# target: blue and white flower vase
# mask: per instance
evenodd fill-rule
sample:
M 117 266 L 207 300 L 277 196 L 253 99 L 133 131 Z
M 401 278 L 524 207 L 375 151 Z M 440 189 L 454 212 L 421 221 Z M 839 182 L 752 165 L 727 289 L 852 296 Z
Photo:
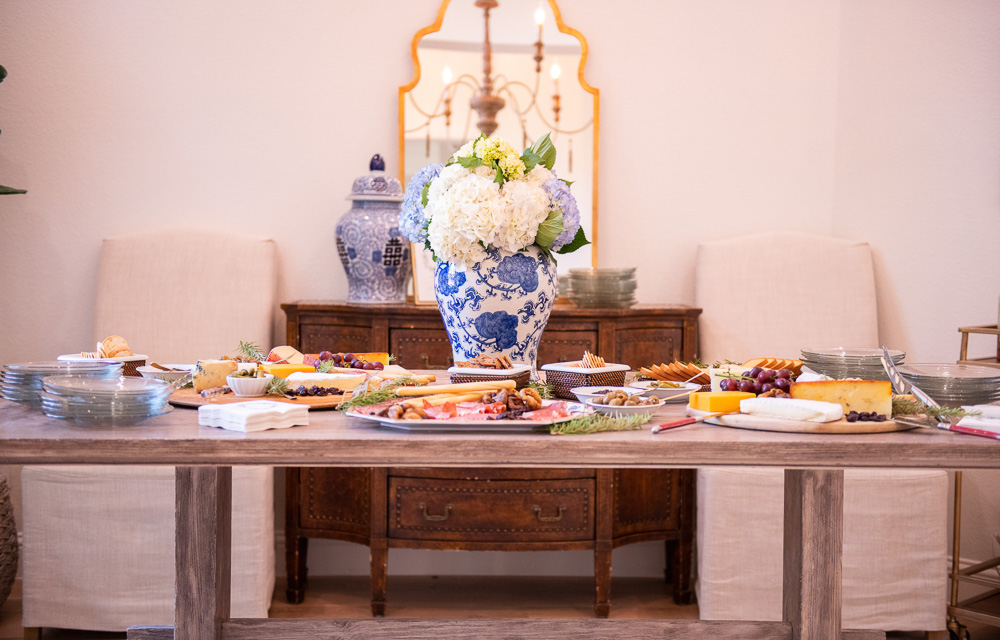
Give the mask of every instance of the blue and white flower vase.
M 403 190 L 399 181 L 384 172 L 385 165 L 381 155 L 375 154 L 370 163 L 370 173 L 355 180 L 349 199 L 353 201 L 353 207 L 341 217 L 336 226 L 336 247 L 348 278 L 349 287 L 347 301 L 353 303 L 405 303 L 407 282 L 411 273 L 410 242 L 398 231 L 400 204 L 403 199 Z
M 498 249 L 490 249 L 486 259 L 463 271 L 446 262 L 438 262 L 435 275 L 435 293 L 456 361 L 470 360 L 481 354 L 491 355 L 504 354 L 514 361 L 534 365 L 540 340 L 557 294 L 557 273 L 555 265 L 534 244 L 521 252 L 511 253 Z

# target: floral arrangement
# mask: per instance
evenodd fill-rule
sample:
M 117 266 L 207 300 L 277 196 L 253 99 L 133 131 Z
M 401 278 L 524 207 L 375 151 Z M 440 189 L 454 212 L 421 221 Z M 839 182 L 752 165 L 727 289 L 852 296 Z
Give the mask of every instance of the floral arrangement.
M 432 251 L 435 260 L 444 260 L 463 271 L 486 259 L 489 249 L 500 249 L 514 254 L 534 244 L 554 262 L 554 253 L 564 254 L 572 252 L 589 243 L 580 224 L 580 213 L 569 183 L 558 178 L 553 170 L 557 150 L 547 134 L 520 155 L 501 137 L 482 136 L 463 145 L 446 164 L 431 164 L 418 171 L 408 184 L 401 211 L 399 228 L 406 237 Z

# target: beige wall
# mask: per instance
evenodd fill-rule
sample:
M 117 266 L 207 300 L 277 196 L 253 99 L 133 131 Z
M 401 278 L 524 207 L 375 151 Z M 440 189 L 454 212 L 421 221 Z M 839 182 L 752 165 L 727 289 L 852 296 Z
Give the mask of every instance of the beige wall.
M 958 325 L 993 323 L 1000 293 L 1000 38 L 1000 4 L 992 0 L 684 0 L 612 2 L 562 0 L 563 18 L 588 36 L 591 48 L 590 81 L 601 90 L 600 264 L 639 267 L 639 299 L 653 303 L 692 302 L 694 255 L 698 242 L 768 229 L 789 228 L 870 241 L 874 250 L 883 340 L 918 361 L 951 361 L 958 355 Z M 189 0 L 170 2 L 6 0 L 0 25 L 0 61 L 12 74 L 0 88 L 0 183 L 29 188 L 30 195 L 0 198 L 0 362 L 40 359 L 82 349 L 93 341 L 92 303 L 99 242 L 105 236 L 192 223 L 243 228 L 276 239 L 281 259 L 280 300 L 344 297 L 347 283 L 333 248 L 333 224 L 349 205 L 343 198 L 376 150 L 396 169 L 396 87 L 410 79 L 409 39 L 435 16 L 437 0 L 377 2 Z M 990 553 L 986 535 L 1000 531 L 1000 500 L 980 473 L 966 537 L 971 558 Z M 281 313 L 275 313 L 275 335 L 281 336 Z M 806 256 L 788 256 L 789 269 Z M 208 275 L 205 287 L 223 286 Z

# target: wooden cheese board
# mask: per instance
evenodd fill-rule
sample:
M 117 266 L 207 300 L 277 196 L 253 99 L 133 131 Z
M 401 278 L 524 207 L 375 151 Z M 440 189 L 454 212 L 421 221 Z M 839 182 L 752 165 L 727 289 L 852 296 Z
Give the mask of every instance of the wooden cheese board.
M 192 388 L 177 390 L 168 397 L 170 404 L 180 407 L 195 408 L 208 404 L 224 404 L 257 400 L 265 400 L 307 405 L 311 409 L 334 409 L 345 399 L 345 395 L 309 396 L 304 396 L 292 398 L 287 396 L 269 395 L 254 398 L 238 397 L 230 391 L 222 395 L 205 398 Z
M 705 424 L 753 430 L 794 433 L 851 434 L 882 433 L 915 429 L 918 425 L 888 420 L 881 422 L 849 422 L 843 418 L 837 421 L 822 423 L 807 421 L 784 419 L 746 414 L 734 413 L 706 419 Z M 699 418 L 707 413 L 687 407 L 687 415 Z

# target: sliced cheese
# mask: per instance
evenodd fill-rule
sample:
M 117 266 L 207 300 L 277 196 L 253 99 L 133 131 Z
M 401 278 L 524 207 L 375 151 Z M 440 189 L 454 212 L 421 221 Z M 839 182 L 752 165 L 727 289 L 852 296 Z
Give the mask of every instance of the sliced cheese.
M 266 363 L 261 365 L 265 373 L 270 373 L 280 378 L 286 378 L 293 373 L 300 372 L 315 372 L 315 367 L 307 365 L 297 364 L 268 364 Z
M 336 389 L 344 391 L 352 391 L 360 384 L 365 383 L 366 373 L 319 373 L 293 372 L 286 377 L 289 388 L 296 389 L 300 386 L 304 386 L 308 389 L 314 386 L 327 389 Z
M 195 390 L 199 392 L 203 390 L 222 386 L 226 385 L 226 377 L 233 373 L 237 370 L 238 364 L 235 360 L 198 360 L 193 377 L 193 385 Z
M 756 394 L 736 391 L 713 391 L 691 393 L 689 402 L 692 409 L 714 413 L 719 412 L 736 412 L 740 410 L 740 401 L 749 398 L 754 398 Z
M 771 397 L 756 397 L 740 401 L 740 412 L 746 414 L 793 420 L 816 422 L 830 422 L 838 420 L 844 416 L 843 408 L 838 403 Z
M 827 380 L 823 381 L 797 382 L 791 386 L 790 395 L 795 399 L 813 400 L 837 403 L 841 405 L 845 414 L 851 411 L 864 412 L 874 412 L 891 418 L 892 408 L 892 390 L 891 383 L 887 381 L 849 380 Z

